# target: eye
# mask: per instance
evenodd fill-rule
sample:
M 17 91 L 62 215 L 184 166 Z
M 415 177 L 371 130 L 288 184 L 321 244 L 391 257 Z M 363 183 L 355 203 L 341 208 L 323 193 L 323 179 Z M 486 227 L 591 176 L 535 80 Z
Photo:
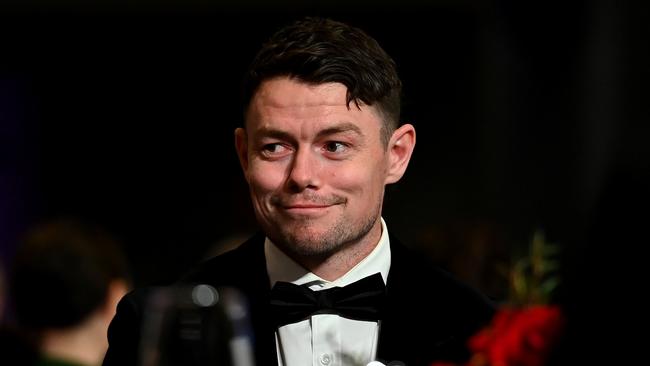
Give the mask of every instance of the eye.
M 337 141 L 329 141 L 331 142 L 327 142 L 324 146 L 324 150 L 331 153 L 340 153 L 345 151 L 348 147 L 348 145 L 344 143 Z
M 279 143 L 271 143 L 262 146 L 261 151 L 262 154 L 267 157 L 276 157 L 283 156 L 290 152 L 289 148 L 283 144 Z
M 267 144 L 263 146 L 262 150 L 267 152 L 274 153 L 279 151 L 284 147 L 280 144 L 278 143 L 275 143 L 271 144 Z

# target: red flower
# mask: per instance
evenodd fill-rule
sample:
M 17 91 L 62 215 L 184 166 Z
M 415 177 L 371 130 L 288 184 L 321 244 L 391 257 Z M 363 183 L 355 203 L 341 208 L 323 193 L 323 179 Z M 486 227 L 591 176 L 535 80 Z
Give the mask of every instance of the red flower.
M 542 366 L 562 329 L 564 321 L 560 308 L 556 306 L 535 305 L 530 307 L 519 309 L 505 308 L 498 311 L 490 325 L 472 337 L 469 341 L 469 347 L 475 356 L 471 364 L 498 366 Z
M 472 354 L 471 359 L 463 366 L 543 366 L 561 334 L 565 321 L 560 307 L 550 304 L 550 294 L 559 282 L 556 272 L 559 264 L 552 258 L 558 249 L 553 245 L 546 243 L 541 232 L 536 232 L 531 242 L 528 256 L 521 258 L 514 263 L 507 272 L 510 291 L 508 302 L 509 306 L 503 306 L 498 309 L 490 324 L 471 337 L 468 342 L 468 347 Z M 453 366 L 454 364 L 443 362 L 434 362 L 429 366 Z

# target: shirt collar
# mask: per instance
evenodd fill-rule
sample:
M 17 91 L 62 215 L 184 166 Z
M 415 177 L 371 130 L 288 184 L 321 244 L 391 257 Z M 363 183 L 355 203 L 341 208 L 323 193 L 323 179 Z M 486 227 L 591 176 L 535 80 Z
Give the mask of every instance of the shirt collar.
M 320 290 L 335 287 L 341 287 L 357 281 L 378 272 L 381 273 L 384 283 L 386 283 L 391 261 L 391 256 L 389 238 L 386 224 L 381 217 L 382 233 L 378 243 L 371 253 L 346 273 L 334 281 L 327 281 L 310 272 L 297 263 L 280 250 L 268 237 L 265 240 L 265 254 L 267 270 L 270 280 L 271 287 L 278 281 L 290 282 L 299 285 L 307 284 L 312 290 Z

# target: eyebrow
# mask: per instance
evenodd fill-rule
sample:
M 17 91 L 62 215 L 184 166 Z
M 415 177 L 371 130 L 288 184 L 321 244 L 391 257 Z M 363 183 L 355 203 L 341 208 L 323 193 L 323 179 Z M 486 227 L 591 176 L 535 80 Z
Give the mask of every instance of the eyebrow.
M 317 136 L 318 138 L 335 134 L 342 133 L 352 132 L 363 137 L 364 135 L 360 128 L 357 125 L 350 122 L 343 122 L 339 124 L 325 129 L 318 132 Z
M 257 135 L 262 135 L 260 136 L 275 138 L 281 140 L 293 140 L 293 137 L 287 132 L 280 130 L 272 128 L 264 127 L 262 127 L 257 130 Z
M 356 124 L 349 122 L 343 122 L 333 126 L 329 127 L 319 131 L 316 136 L 316 138 L 320 138 L 331 135 L 341 133 L 346 133 L 351 132 L 363 137 L 364 135 L 360 128 Z M 274 138 L 286 140 L 294 140 L 295 138 L 289 133 L 285 131 L 273 128 L 261 127 L 257 132 L 261 135 Z

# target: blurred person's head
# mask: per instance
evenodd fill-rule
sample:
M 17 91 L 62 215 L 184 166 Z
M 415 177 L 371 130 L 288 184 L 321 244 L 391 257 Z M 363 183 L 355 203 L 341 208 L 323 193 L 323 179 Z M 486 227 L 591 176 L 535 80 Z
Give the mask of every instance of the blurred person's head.
M 28 232 L 19 246 L 14 261 L 10 280 L 11 298 L 17 323 L 33 334 L 38 340 L 40 349 L 44 356 L 89 364 L 100 364 L 107 347 L 106 332 L 120 298 L 126 293 L 128 286 L 128 273 L 126 261 L 117 244 L 102 228 L 70 219 L 60 219 L 37 226 Z

